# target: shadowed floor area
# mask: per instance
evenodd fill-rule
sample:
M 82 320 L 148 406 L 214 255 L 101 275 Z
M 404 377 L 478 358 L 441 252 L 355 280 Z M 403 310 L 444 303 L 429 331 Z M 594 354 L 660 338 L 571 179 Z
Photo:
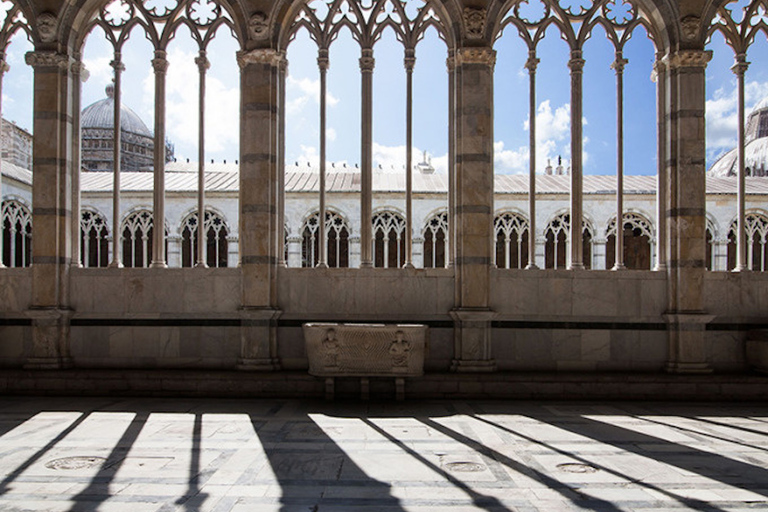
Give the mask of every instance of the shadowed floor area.
M 705 403 L 436 401 L 396 403 L 338 403 L 292 400 L 49 398 L 0 398 L 0 510 L 9 511 L 307 512 L 498 511 L 657 511 L 680 510 L 725 511 L 768 509 L 768 405 Z

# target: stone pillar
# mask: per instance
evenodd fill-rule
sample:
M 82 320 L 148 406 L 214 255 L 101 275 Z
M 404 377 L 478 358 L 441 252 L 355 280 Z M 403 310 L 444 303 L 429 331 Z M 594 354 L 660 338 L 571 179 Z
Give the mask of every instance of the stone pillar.
M 198 205 L 198 223 L 197 227 L 198 239 L 197 249 L 195 257 L 196 261 L 195 266 L 203 268 L 207 267 L 206 257 L 207 237 L 207 232 L 205 222 L 205 109 L 206 73 L 210 67 L 210 63 L 207 57 L 206 51 L 201 49 L 198 56 L 194 59 L 198 67 L 199 75 L 198 117 L 199 121 L 198 134 L 198 189 L 197 193 Z
M 5 59 L 5 55 L 0 53 L 0 119 L 2 119 L 2 89 L 5 73 L 10 69 Z M 2 190 L 2 160 L 0 156 L 0 223 L 2 223 L 2 199 L 3 195 Z M 4 238 L 1 234 L 3 226 L 0 224 L 0 269 L 5 267 L 2 260 Z M 0 131 L 2 128 L 2 121 L 0 121 Z
M 728 267 L 727 249 L 728 243 L 727 239 L 719 239 L 713 242 L 712 271 L 725 271 L 729 270 Z
M 110 267 L 115 268 L 120 268 L 124 265 L 122 264 L 121 231 L 121 198 L 120 194 L 121 182 L 121 159 L 120 154 L 122 130 L 121 129 L 121 77 L 125 67 L 121 60 L 121 53 L 115 50 L 114 58 L 110 63 L 114 71 L 113 106 L 114 110 L 113 123 L 113 190 L 112 203 L 113 219 L 112 217 L 113 236 L 116 242 L 116 250 L 113 250 Z
M 615 70 L 616 76 L 617 106 L 617 178 L 616 207 L 615 258 L 615 263 L 612 270 L 625 270 L 624 257 L 623 214 L 624 210 L 623 203 L 623 160 L 624 162 L 623 152 L 624 145 L 623 138 L 623 70 L 628 61 L 624 59 L 621 51 L 617 49 L 615 62 L 610 66 Z M 593 269 L 596 261 L 593 261 Z
M 585 62 L 582 56 L 581 50 L 573 49 L 571 53 L 571 58 L 568 63 L 571 75 L 571 185 L 569 249 L 570 258 L 567 264 L 568 269 L 576 270 L 584 268 L 583 259 L 583 189 L 582 185 L 583 179 L 582 157 L 583 143 L 582 116 L 582 73 Z
M 153 215 L 153 251 L 151 262 L 151 268 L 166 268 L 165 241 L 165 208 L 164 204 L 165 196 L 165 126 L 166 76 L 168 65 L 165 51 L 155 50 L 155 57 L 152 61 L 155 77 L 154 164 Z M 202 217 L 198 222 L 203 222 Z
M 538 267 L 542 269 L 546 268 L 546 237 L 541 233 L 537 233 L 535 237 L 535 260 Z
M 744 76 L 749 65 L 745 53 L 738 53 L 736 57 L 736 62 L 731 69 L 736 74 L 737 80 L 738 102 L 737 110 L 738 114 L 737 143 L 737 163 L 738 167 L 737 184 L 737 259 L 734 271 L 743 271 L 748 270 L 747 261 L 747 246 L 745 204 L 746 195 L 745 182 L 745 101 Z
M 278 135 L 279 139 L 278 156 L 278 166 L 277 170 L 278 174 L 278 224 L 279 228 L 276 232 L 278 240 L 278 264 L 281 268 L 286 266 L 284 246 L 285 242 L 285 208 L 286 202 L 285 179 L 285 115 L 278 115 Z M 288 61 L 283 52 L 279 64 L 279 111 L 285 113 L 286 96 L 285 92 L 286 88 L 286 78 L 288 71 Z
M 80 225 L 81 217 L 80 184 L 81 162 L 81 126 L 80 122 L 81 100 L 81 84 L 88 80 L 89 74 L 78 54 L 71 66 L 73 91 L 72 96 L 73 105 L 72 109 L 73 115 L 72 159 L 73 163 L 72 182 L 72 215 L 71 230 L 72 244 L 71 265 L 75 267 L 81 267 L 80 241 L 81 233 Z M 2 248 L 0 244 L 0 255 Z
M 455 265 L 456 307 L 451 313 L 454 320 L 455 350 L 452 370 L 462 372 L 494 371 L 496 366 L 491 353 L 491 321 L 495 314 L 489 307 L 490 295 L 490 268 L 492 247 L 493 203 L 493 76 L 496 52 L 488 47 L 466 47 L 456 51 L 456 70 L 460 79 L 458 83 L 460 102 L 457 106 L 455 117 L 457 138 L 454 188 L 456 192 L 455 214 L 456 244 Z
M 456 69 L 456 60 L 454 50 L 449 50 L 446 62 L 448 74 L 448 122 L 449 126 L 448 159 L 448 213 L 447 217 L 448 225 L 448 230 L 445 243 L 446 249 L 446 266 L 450 268 L 454 268 L 454 258 L 456 253 L 455 204 L 456 191 L 455 186 L 456 142 L 456 107 L 458 100 L 459 91 L 456 85 L 459 75 Z
M 657 167 L 656 214 L 657 225 L 656 236 L 657 257 L 654 268 L 655 271 L 665 271 L 667 267 L 666 263 L 670 257 L 667 248 L 667 224 L 665 203 L 667 195 L 667 181 L 666 177 L 667 169 L 667 120 L 666 116 L 668 100 L 667 95 L 667 79 L 666 62 L 659 56 L 654 64 L 654 68 L 651 78 L 656 84 L 657 112 Z
M 360 268 L 369 268 L 373 266 L 372 243 L 372 136 L 373 129 L 372 104 L 373 73 L 375 62 L 372 48 L 364 48 L 359 62 L 362 80 L 361 131 L 361 220 L 361 255 Z
M 405 238 L 404 243 L 406 244 L 404 268 L 414 268 L 413 261 L 413 202 L 412 179 L 413 166 L 412 157 L 412 128 L 413 124 L 412 117 L 412 77 L 415 64 L 415 50 L 411 48 L 405 50 L 405 55 L 404 64 L 406 72 L 406 221 Z
M 239 257 L 239 248 L 238 237 L 232 235 L 227 237 L 227 254 L 228 252 L 227 261 L 227 266 L 232 268 L 239 267 L 238 255 Z
M 529 209 L 529 235 L 536 232 L 536 70 L 540 61 L 536 56 L 536 50 L 529 50 L 529 57 L 525 65 L 529 73 L 529 191 L 528 195 Z M 534 243 L 528 243 L 528 263 L 525 268 L 529 270 L 541 268 L 537 265 L 535 252 L 537 251 Z
M 604 238 L 596 238 L 592 240 L 592 254 L 593 252 L 592 267 L 590 267 L 594 270 L 606 270 L 606 252 L 607 240 Z
M 349 266 L 352 268 L 360 267 L 361 263 L 361 240 L 359 236 L 356 237 L 350 236 L 348 240 L 349 240 Z
M 272 48 L 238 52 L 238 61 L 241 71 L 240 192 L 239 244 L 242 275 L 241 323 L 241 352 L 237 369 L 246 370 L 272 371 L 280 368 L 277 356 L 276 321 L 280 313 L 276 306 L 276 277 L 279 258 L 275 230 L 283 231 L 283 226 L 278 226 L 277 203 L 277 123 L 279 67 L 283 56 Z
M 168 235 L 168 246 L 167 263 L 168 267 L 182 267 L 182 254 L 181 256 L 182 238 L 178 235 Z M 194 255 L 192 255 L 192 263 L 194 266 Z
M 421 236 L 413 237 L 413 266 L 416 268 L 424 268 L 424 240 Z M 448 242 L 446 239 L 446 245 Z
M 705 68 L 712 52 L 697 50 L 680 50 L 667 56 L 668 71 L 667 75 L 668 105 L 667 128 L 668 147 L 666 180 L 667 186 L 665 202 L 667 223 L 667 241 L 670 258 L 667 262 L 668 301 L 669 349 L 666 371 L 677 373 L 702 373 L 711 371 L 704 342 L 705 326 L 712 318 L 704 312 L 703 284 L 705 270 L 706 230 L 705 185 L 706 158 L 705 147 Z
M 288 238 L 288 253 L 287 266 L 291 268 L 301 268 L 302 264 L 302 258 L 301 254 L 302 246 L 302 238 L 298 236 L 292 236 Z
M 71 314 L 69 307 L 69 276 L 72 252 L 71 244 L 76 242 L 72 237 L 72 196 L 73 76 L 71 72 L 72 60 L 66 55 L 45 50 L 26 53 L 26 63 L 34 68 L 34 122 L 35 143 L 33 149 L 33 170 L 35 177 L 32 192 L 35 243 L 32 248 L 32 299 L 28 314 L 32 322 L 33 349 L 24 367 L 35 369 L 53 369 L 71 366 L 69 347 L 69 325 Z
M 327 114 L 326 110 L 327 90 L 327 72 L 329 67 L 328 48 L 320 48 L 318 51 L 318 56 L 317 60 L 320 80 L 320 86 L 319 107 L 320 115 L 319 124 L 320 128 L 319 173 L 319 211 L 317 236 L 319 241 L 318 246 L 319 251 L 317 268 L 328 268 L 327 262 L 328 246 L 328 242 L 326 220 L 327 213 L 326 202 L 326 151 L 327 147 L 326 142 L 326 128 Z

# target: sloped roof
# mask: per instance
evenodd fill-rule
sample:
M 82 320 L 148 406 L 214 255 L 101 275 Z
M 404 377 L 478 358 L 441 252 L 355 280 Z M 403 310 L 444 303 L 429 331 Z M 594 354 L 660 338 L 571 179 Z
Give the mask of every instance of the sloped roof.
M 2 175 L 27 185 L 32 186 L 32 172 L 26 169 L 17 166 L 10 162 L 3 160 L 0 164 L 2 171 Z

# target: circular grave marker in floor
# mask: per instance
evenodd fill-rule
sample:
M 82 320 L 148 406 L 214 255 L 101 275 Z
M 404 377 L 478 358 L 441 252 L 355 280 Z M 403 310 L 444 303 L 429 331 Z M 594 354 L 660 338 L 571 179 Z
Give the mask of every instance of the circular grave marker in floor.
M 106 461 L 106 458 L 95 456 L 74 456 L 51 460 L 44 464 L 46 468 L 56 470 L 72 470 L 87 469 L 103 465 Z
M 448 471 L 457 472 L 478 472 L 483 471 L 487 468 L 483 465 L 478 463 L 472 462 L 451 462 L 443 465 Z
M 571 473 L 593 473 L 599 471 L 599 469 L 595 467 L 588 464 L 578 463 L 563 463 L 557 465 L 557 468 L 564 472 Z

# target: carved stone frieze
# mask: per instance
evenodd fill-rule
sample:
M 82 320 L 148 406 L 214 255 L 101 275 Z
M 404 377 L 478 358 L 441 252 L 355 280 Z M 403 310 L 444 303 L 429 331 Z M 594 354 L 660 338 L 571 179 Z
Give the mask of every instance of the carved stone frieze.
M 486 21 L 486 9 L 474 7 L 465 7 L 463 14 L 467 38 L 472 39 L 477 39 L 482 37 Z
M 285 60 L 285 53 L 280 51 L 269 48 L 260 48 L 248 51 L 239 51 L 237 54 L 238 65 L 243 68 L 249 65 L 258 64 L 266 64 L 277 67 Z
M 689 68 L 706 68 L 707 63 L 712 59 L 712 50 L 682 50 L 664 57 L 664 61 L 670 69 Z
M 70 58 L 66 55 L 51 51 L 32 51 L 25 54 L 25 62 L 33 68 L 56 67 L 62 70 L 68 69 L 70 65 Z
M 465 47 L 458 50 L 455 57 L 456 65 L 473 64 L 481 64 L 486 65 L 492 68 L 495 66 L 496 58 L 496 51 L 489 47 Z

